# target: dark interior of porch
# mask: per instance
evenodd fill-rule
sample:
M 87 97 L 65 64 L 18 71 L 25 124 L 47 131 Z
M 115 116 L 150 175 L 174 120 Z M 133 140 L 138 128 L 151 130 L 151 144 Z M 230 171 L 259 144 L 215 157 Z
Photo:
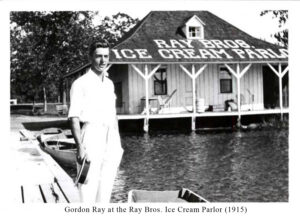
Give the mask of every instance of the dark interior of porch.
M 271 70 L 269 66 L 263 66 L 263 79 L 264 99 L 264 108 L 268 109 L 272 109 L 280 107 L 279 102 L 279 80 L 277 75 Z M 283 107 L 289 107 L 288 90 L 289 92 L 289 76 L 288 72 L 283 76 L 282 81 L 282 91 Z M 282 68 L 283 70 L 287 67 L 283 65 Z M 278 66 L 274 66 L 274 68 L 278 70 Z

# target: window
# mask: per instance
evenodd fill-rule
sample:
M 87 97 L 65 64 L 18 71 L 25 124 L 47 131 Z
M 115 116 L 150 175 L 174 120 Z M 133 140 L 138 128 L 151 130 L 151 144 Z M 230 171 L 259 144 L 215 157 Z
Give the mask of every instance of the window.
M 232 93 L 232 83 L 231 79 L 220 79 L 220 92 L 223 93 Z
M 226 67 L 220 66 L 219 69 L 220 86 L 220 93 L 232 93 L 232 76 L 228 69 Z
M 167 95 L 167 83 L 166 72 L 166 68 L 159 68 L 154 75 L 154 95 Z
M 190 33 L 188 34 L 190 38 L 201 38 L 202 34 L 201 36 L 201 27 L 198 27 L 190 26 L 188 32 Z
M 198 16 L 194 15 L 187 21 L 183 27 L 183 30 L 182 30 L 185 35 L 186 38 L 191 39 L 204 39 L 204 28 L 205 24 Z

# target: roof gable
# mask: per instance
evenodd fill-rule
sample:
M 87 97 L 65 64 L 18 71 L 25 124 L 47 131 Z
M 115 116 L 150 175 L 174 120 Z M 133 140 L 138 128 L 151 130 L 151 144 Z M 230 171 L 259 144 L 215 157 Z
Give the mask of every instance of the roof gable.
M 198 16 L 194 15 L 185 23 L 185 24 L 183 28 L 182 27 L 182 32 L 184 33 L 186 38 L 189 39 L 204 39 L 204 27 L 205 23 L 200 19 L 199 18 Z
M 112 49 L 111 60 L 114 63 L 173 63 L 192 62 L 196 63 L 209 62 L 244 62 L 255 61 L 259 62 L 266 61 L 288 61 L 287 50 L 278 46 L 255 38 L 207 11 L 152 11 L 139 23 Z M 187 40 L 182 28 L 188 22 L 193 23 L 198 21 L 205 26 L 205 40 Z
M 184 24 L 187 26 L 196 26 L 200 25 L 205 26 L 205 24 L 198 16 L 194 15 Z

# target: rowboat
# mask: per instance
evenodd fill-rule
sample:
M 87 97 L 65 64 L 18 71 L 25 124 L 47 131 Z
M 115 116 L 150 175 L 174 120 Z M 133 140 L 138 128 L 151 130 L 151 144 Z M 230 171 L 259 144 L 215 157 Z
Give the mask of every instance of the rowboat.
M 39 142 L 42 150 L 50 155 L 59 163 L 65 166 L 70 166 L 75 167 L 76 165 L 76 146 L 75 142 L 73 138 L 68 138 L 66 134 L 62 131 L 57 133 L 50 133 L 45 131 L 41 131 L 44 132 L 40 134 L 36 137 Z
M 154 202 L 158 202 L 163 203 L 161 202 L 175 203 L 190 202 L 205 203 L 209 202 L 206 199 L 192 191 L 188 189 L 184 188 L 183 188 L 179 190 L 169 191 L 159 191 L 137 190 L 133 190 L 129 191 L 128 196 L 128 203 L 139 203 Z

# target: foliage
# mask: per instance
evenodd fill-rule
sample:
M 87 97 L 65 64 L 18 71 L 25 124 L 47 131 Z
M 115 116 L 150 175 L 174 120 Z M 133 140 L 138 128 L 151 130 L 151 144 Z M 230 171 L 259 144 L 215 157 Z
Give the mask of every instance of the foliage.
M 107 17 L 97 26 L 94 25 L 94 21 L 98 14 L 97 12 L 81 11 L 24 11 L 22 12 L 11 12 L 10 16 L 11 26 L 10 40 L 11 44 L 11 98 L 16 98 L 22 102 L 28 102 L 43 99 L 43 88 L 45 88 L 49 98 L 56 97 L 60 94 L 62 77 L 73 69 L 88 62 L 88 48 L 91 41 L 101 38 L 105 38 L 113 44 L 138 21 L 125 14 L 119 13 L 111 18 Z
M 272 14 L 274 18 L 278 20 L 278 27 L 282 29 L 287 22 L 288 20 L 288 11 L 286 10 L 264 10 L 266 11 L 262 11 L 260 15 L 263 16 L 267 14 Z M 281 44 L 282 44 L 286 47 L 288 47 L 288 30 L 287 28 L 283 28 L 285 29 L 279 31 L 274 34 L 274 38 Z
M 98 36 L 108 39 L 112 44 L 114 44 L 127 32 L 138 22 L 138 19 L 134 19 L 129 16 L 129 15 L 122 13 L 116 13 L 118 14 L 111 16 L 113 17 L 105 17 L 102 22 L 101 26 L 98 26 L 97 29 Z

